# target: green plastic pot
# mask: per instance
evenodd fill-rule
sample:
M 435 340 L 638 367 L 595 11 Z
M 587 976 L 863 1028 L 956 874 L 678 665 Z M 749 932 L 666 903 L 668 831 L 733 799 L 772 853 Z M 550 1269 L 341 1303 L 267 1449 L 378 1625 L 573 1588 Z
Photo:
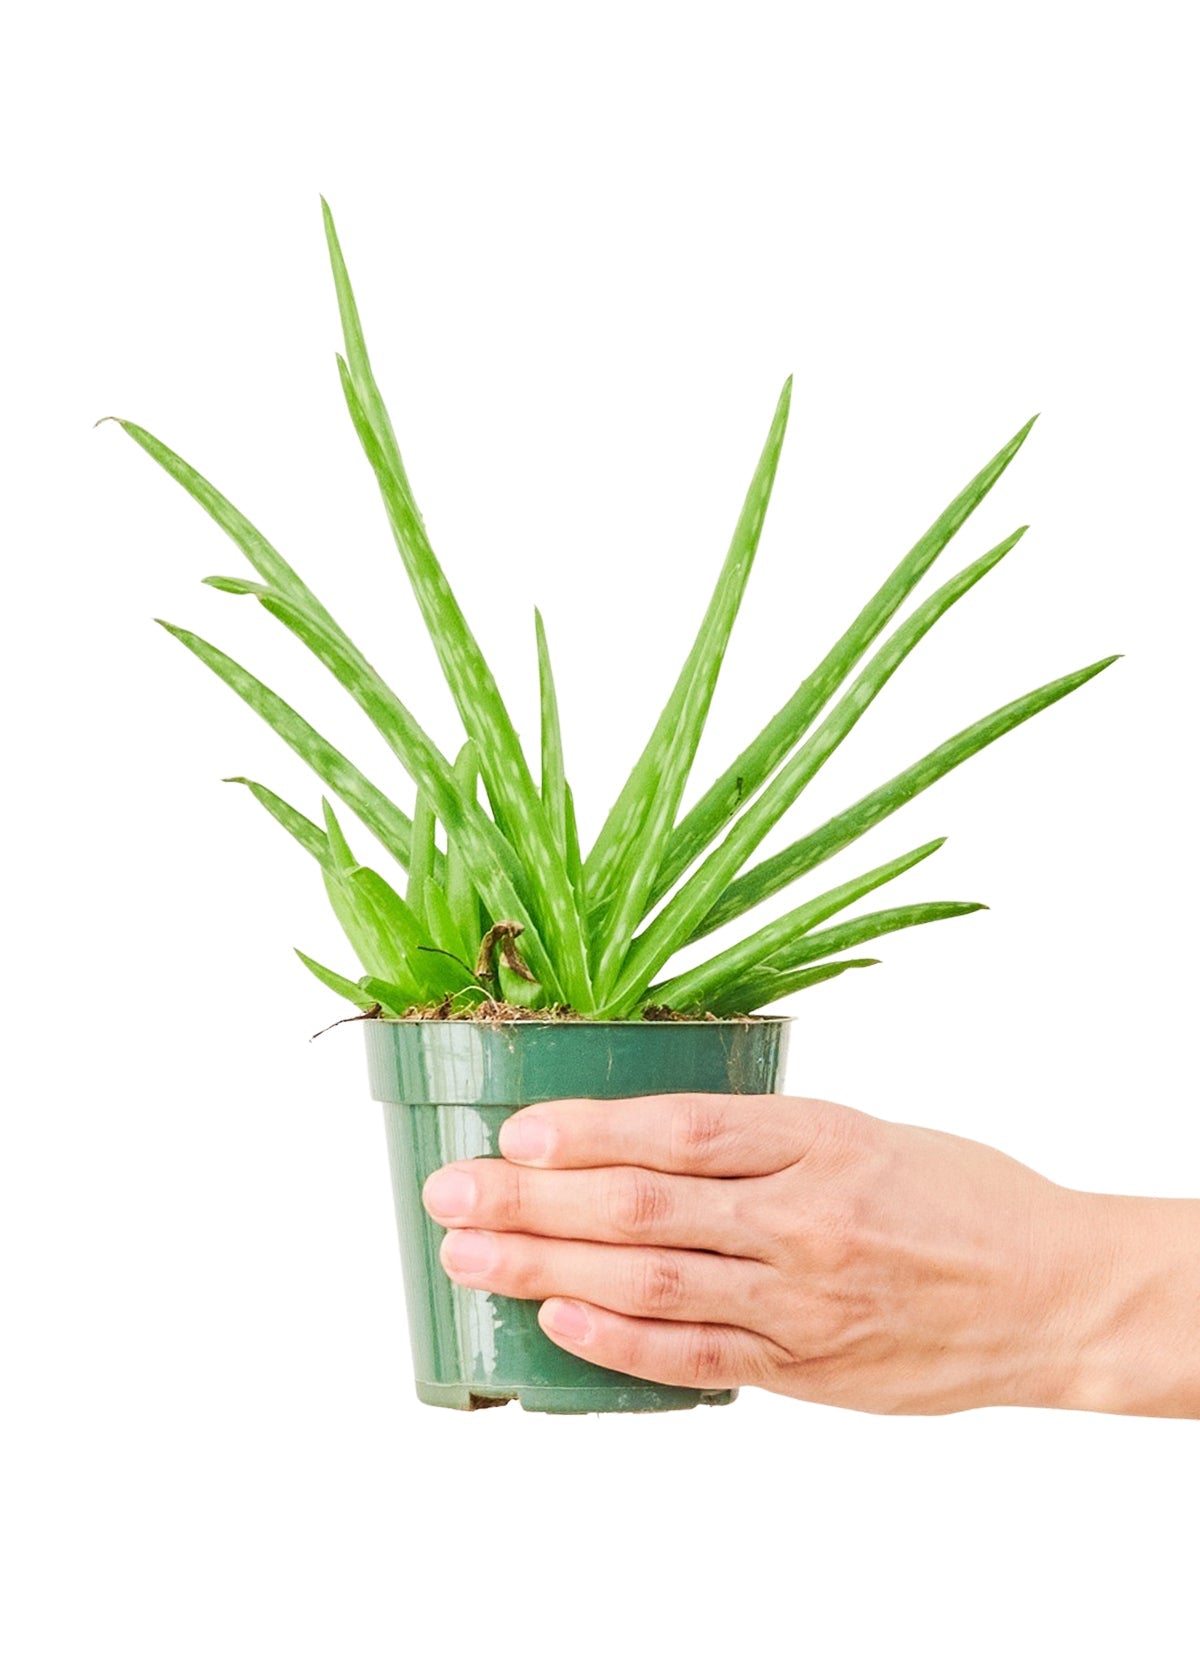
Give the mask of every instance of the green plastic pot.
M 557 1413 L 666 1411 L 731 1402 L 736 1390 L 701 1390 L 656 1384 L 591 1364 L 553 1345 L 537 1325 L 537 1305 L 452 1284 L 437 1259 L 443 1230 L 428 1217 L 421 1200 L 422 1185 L 435 1169 L 454 1160 L 498 1155 L 497 1135 L 504 1120 L 520 1108 L 539 1101 L 578 1097 L 611 1098 L 690 1092 L 765 1094 L 779 1089 L 789 1022 L 765 1017 L 742 1022 L 568 1022 L 372 1021 L 364 1024 L 372 1096 L 384 1105 L 387 1142 L 402 1257 L 417 1394 L 424 1403 L 467 1410 L 518 1400 L 526 1410 Z

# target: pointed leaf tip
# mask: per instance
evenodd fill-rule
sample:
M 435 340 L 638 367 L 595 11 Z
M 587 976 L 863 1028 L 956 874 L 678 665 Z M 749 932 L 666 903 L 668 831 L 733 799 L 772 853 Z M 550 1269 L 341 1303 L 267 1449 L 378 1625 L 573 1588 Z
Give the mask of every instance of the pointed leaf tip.
M 201 579 L 202 584 L 230 594 L 261 596 L 265 591 L 265 586 L 260 582 L 223 575 L 209 575 Z

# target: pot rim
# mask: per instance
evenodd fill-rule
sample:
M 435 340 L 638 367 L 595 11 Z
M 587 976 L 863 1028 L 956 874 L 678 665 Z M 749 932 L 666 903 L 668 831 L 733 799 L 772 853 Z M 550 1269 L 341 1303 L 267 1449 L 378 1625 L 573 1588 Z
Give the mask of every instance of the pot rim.
M 467 1016 L 450 1019 L 416 1017 L 403 1019 L 395 1018 L 361 1017 L 363 1024 L 375 1028 L 459 1028 L 466 1027 L 489 1031 L 518 1029 L 577 1028 L 583 1027 L 611 1029 L 656 1029 L 682 1027 L 706 1029 L 791 1024 L 796 1018 L 788 1015 L 778 1016 L 753 1015 L 748 1017 L 701 1020 L 598 1020 L 585 1017 L 572 1017 L 537 1019 L 480 1019 Z

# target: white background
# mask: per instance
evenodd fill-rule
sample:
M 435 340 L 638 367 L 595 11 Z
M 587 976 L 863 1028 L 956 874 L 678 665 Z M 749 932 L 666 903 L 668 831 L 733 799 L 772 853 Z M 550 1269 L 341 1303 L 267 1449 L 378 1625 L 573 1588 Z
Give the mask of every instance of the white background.
M 1026 542 L 924 643 L 784 827 L 789 839 L 997 703 L 1110 651 L 1127 657 L 1095 683 L 955 773 L 850 854 L 859 868 L 946 832 L 914 895 L 984 897 L 992 914 L 897 936 L 878 967 L 800 998 L 790 1088 L 982 1138 L 1079 1188 L 1200 1195 L 1194 1059 L 1196 607 L 1193 89 L 1181 5 L 340 5 L 306 21 L 295 7 L 213 3 L 200 10 L 144 5 L 30 8 L 4 51 L 5 848 L 5 1071 L 11 1078 L 2 1167 L 5 1633 L 12 1676 L 386 1676 L 425 1672 L 686 1674 L 1194 1675 L 1200 1425 L 1028 1412 L 890 1421 L 749 1393 L 730 1411 L 577 1421 L 425 1410 L 412 1397 L 383 1144 L 353 1029 L 308 1041 L 339 1010 L 291 957 L 296 943 L 340 967 L 346 955 L 309 862 L 224 775 L 255 774 L 311 812 L 317 787 L 299 761 L 150 620 L 168 616 L 226 645 L 392 786 L 385 751 L 272 620 L 197 583 L 243 562 L 197 509 L 100 414 L 137 417 L 209 473 L 272 536 L 449 749 L 456 729 L 340 400 L 317 192 L 334 203 L 381 377 L 435 543 L 533 741 L 532 601 L 547 614 L 584 827 L 593 833 L 683 657 L 786 373 L 796 373 L 795 407 L 775 501 L 696 777 L 718 770 L 773 710 L 942 505 L 1034 409 L 1043 413 L 1025 451 L 931 581 L 1029 519 Z

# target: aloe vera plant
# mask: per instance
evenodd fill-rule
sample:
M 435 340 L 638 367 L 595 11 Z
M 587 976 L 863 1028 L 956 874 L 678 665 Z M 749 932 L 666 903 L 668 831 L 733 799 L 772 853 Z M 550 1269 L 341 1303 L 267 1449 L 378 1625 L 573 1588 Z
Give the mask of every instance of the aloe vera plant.
M 185 628 L 163 625 L 268 722 L 378 841 L 405 876 L 404 892 L 357 858 L 328 797 L 318 824 L 253 779 L 236 778 L 314 859 L 361 974 L 354 980 L 298 952 L 314 976 L 362 1011 L 396 1018 L 414 1010 L 472 1014 L 502 998 L 532 1009 L 558 1009 L 601 1020 L 670 1013 L 745 1014 L 876 959 L 841 955 L 899 929 L 972 913 L 980 903 L 928 901 L 830 920 L 929 857 L 943 842 L 935 839 L 783 912 L 717 955 L 663 977 L 684 947 L 763 903 L 857 839 L 964 760 L 1085 683 L 1112 662 L 1106 658 L 1051 681 L 967 726 L 837 815 L 764 860 L 750 861 L 896 670 L 943 614 L 989 573 L 1023 536 L 1022 526 L 930 594 L 877 648 L 883 632 L 1024 443 L 1033 421 L 1022 427 L 942 512 L 782 708 L 706 791 L 684 811 L 685 792 L 730 635 L 758 547 L 788 421 L 791 381 L 784 385 L 716 586 L 685 664 L 648 741 L 585 856 L 576 823 L 545 626 L 535 615 L 542 751 L 534 775 L 496 681 L 430 544 L 371 364 L 332 216 L 322 204 L 344 341 L 338 365 L 345 403 L 380 491 L 388 522 L 463 725 L 466 742 L 451 761 L 277 550 L 211 483 L 139 424 L 118 422 L 213 518 L 238 547 L 256 577 L 209 576 L 211 587 L 254 599 L 307 647 L 349 693 L 386 741 L 415 790 L 410 816 L 279 696 L 224 653 Z

